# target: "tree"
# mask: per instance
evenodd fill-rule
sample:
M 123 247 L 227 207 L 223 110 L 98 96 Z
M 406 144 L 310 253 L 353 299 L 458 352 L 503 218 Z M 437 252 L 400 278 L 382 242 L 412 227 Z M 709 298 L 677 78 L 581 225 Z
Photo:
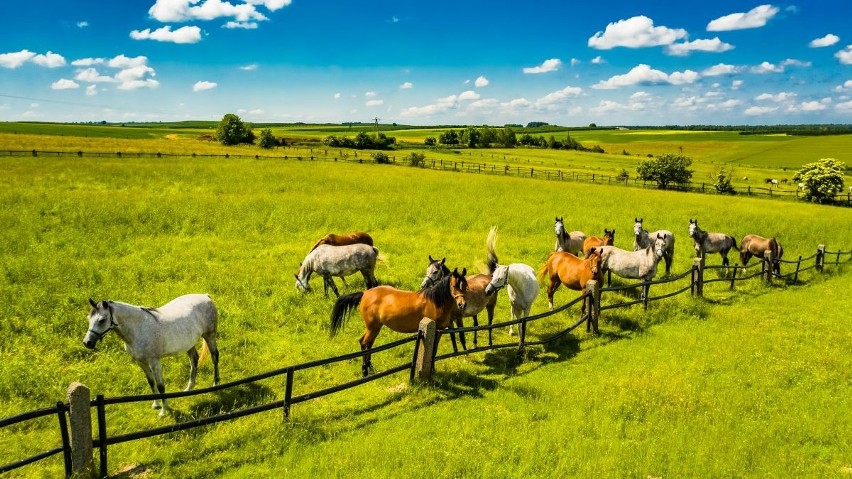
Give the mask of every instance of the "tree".
M 513 148 L 517 146 L 518 142 L 515 131 L 509 126 L 507 126 L 502 129 L 498 131 L 497 137 L 497 141 L 502 147 L 507 148 Z
M 736 194 L 735 190 L 731 183 L 732 178 L 734 173 L 734 169 L 727 170 L 725 166 L 721 166 L 718 170 L 711 174 L 711 178 L 714 181 L 713 186 L 715 190 L 718 194 Z
M 429 146 L 435 146 L 436 144 L 436 139 L 433 137 L 426 137 L 424 141 L 424 145 Z
M 224 145 L 234 145 L 242 143 L 253 143 L 254 139 L 254 135 L 250 125 L 243 123 L 239 116 L 235 114 L 229 113 L 224 115 L 217 127 L 216 134 L 218 140 Z
M 270 149 L 278 145 L 278 141 L 272 133 L 271 129 L 262 129 L 261 131 L 258 144 L 261 148 L 266 149 Z
M 839 161 L 833 158 L 826 158 L 813 163 L 806 164 L 797 172 L 793 178 L 795 182 L 803 184 L 804 199 L 819 203 L 826 203 L 832 200 L 834 196 L 842 191 L 844 187 L 844 171 L 846 167 L 845 163 Z
M 645 181 L 655 181 L 660 189 L 666 189 L 670 183 L 679 184 L 685 184 L 690 181 L 693 173 L 689 168 L 692 162 L 690 158 L 682 155 L 670 154 L 666 154 L 654 159 L 643 161 L 638 166 L 637 171 L 639 178 Z
M 480 130 L 472 126 L 463 131 L 464 135 L 463 134 L 462 144 L 464 144 L 470 148 L 475 148 L 479 146 L 481 138 Z
M 459 145 L 459 137 L 457 133 L 453 130 L 449 130 L 441 133 L 438 139 L 439 143 L 446 145 Z

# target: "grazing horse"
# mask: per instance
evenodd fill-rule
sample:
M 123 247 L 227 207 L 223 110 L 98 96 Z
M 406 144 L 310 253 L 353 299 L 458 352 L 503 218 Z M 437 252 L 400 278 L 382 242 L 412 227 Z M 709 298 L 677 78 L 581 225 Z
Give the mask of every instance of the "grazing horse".
M 456 270 L 430 287 L 414 292 L 404 291 L 388 286 L 378 286 L 363 292 L 349 294 L 339 297 L 333 308 L 331 316 L 331 336 L 335 335 L 342 327 L 350 311 L 358 307 L 365 324 L 365 330 L 359 341 L 362 352 L 370 350 L 383 325 L 395 331 L 405 333 L 417 333 L 422 318 L 429 318 L 435 321 L 438 329 L 448 328 L 453 311 L 463 311 L 465 307 L 465 295 L 467 288 L 464 269 L 461 273 Z M 373 368 L 370 353 L 363 356 L 362 373 L 366 377 Z
M 634 240 L 633 251 L 647 248 L 653 245 L 653 239 L 659 235 L 664 237 L 666 241 L 663 257 L 665 261 L 665 275 L 670 274 L 671 266 L 674 257 L 675 239 L 673 233 L 667 230 L 659 230 L 650 233 L 643 228 L 643 218 L 634 218 Z
M 582 291 L 589 280 L 597 280 L 599 284 L 603 284 L 603 275 L 600 266 L 601 261 L 600 248 L 592 247 L 587 253 L 583 259 L 566 252 L 552 252 L 546 262 L 538 272 L 539 280 L 549 279 L 550 283 L 547 291 L 550 309 L 553 310 L 553 296 L 558 287 L 563 284 L 571 290 Z M 585 315 L 585 302 L 581 313 Z
M 772 251 L 776 260 L 780 259 L 783 254 L 783 249 L 781 245 L 774 237 L 768 238 L 753 234 L 749 234 L 744 236 L 740 244 L 740 257 L 743 266 L 746 266 L 752 256 L 758 257 L 762 260 L 766 251 Z M 775 273 L 780 275 L 780 262 L 776 261 L 772 268 Z
M 582 231 L 574 231 L 567 233 L 565 229 L 562 217 L 556 217 L 554 227 L 556 238 L 555 251 L 565 251 L 577 255 L 579 255 L 582 251 L 583 244 L 587 236 Z
M 85 348 L 94 349 L 96 345 L 111 329 L 125 342 L 125 349 L 145 374 L 153 394 L 165 394 L 165 388 L 161 360 L 163 356 L 186 353 L 190 361 L 190 378 L 185 390 L 189 391 L 194 387 L 199 361 L 199 354 L 194 347 L 200 338 L 204 339 L 200 358 L 212 357 L 214 369 L 214 385 L 219 384 L 219 354 L 216 343 L 218 314 L 214 304 L 207 294 L 191 294 L 181 296 L 158 308 L 147 308 L 114 301 L 103 301 L 99 302 L 89 299 L 92 308 L 88 316 L 89 328 L 83 340 Z M 164 416 L 166 409 L 166 399 L 152 403 L 155 409 L 161 408 L 160 416 Z
M 612 231 L 605 229 L 603 238 L 592 236 L 587 239 L 583 242 L 583 250 L 584 256 L 588 256 L 590 249 L 594 247 L 605 246 L 610 246 L 614 245 L 615 228 Z
M 342 246 L 354 244 L 365 244 L 372 247 L 374 244 L 372 237 L 368 233 L 356 231 L 345 235 L 339 235 L 332 233 L 326 235 L 318 241 L 311 249 L 312 251 L 321 245 Z
M 301 264 L 299 271 L 295 276 L 296 280 L 296 288 L 304 292 L 311 291 L 309 282 L 310 276 L 315 272 L 324 278 L 324 292 L 326 297 L 330 286 L 335 295 L 339 296 L 338 290 L 332 278 L 334 276 L 344 277 L 361 271 L 368 289 L 378 285 L 374 272 L 376 262 L 378 254 L 378 249 L 369 245 L 357 243 L 352 245 L 338 246 L 320 245 L 309 253 Z
M 492 278 L 485 291 L 488 296 L 507 286 L 507 292 L 512 310 L 511 320 L 515 320 L 529 316 L 531 306 L 539 292 L 539 284 L 533 268 L 523 263 L 514 263 L 507 265 L 499 265 L 496 253 L 497 231 L 496 226 L 491 228 L 487 240 L 488 258 L 487 262 Z M 513 328 L 510 324 L 509 335 L 513 335 Z M 491 330 L 489 330 L 489 344 L 491 344 Z
M 732 248 L 739 250 L 736 240 L 732 236 L 721 233 L 711 233 L 703 231 L 698 225 L 698 220 L 689 219 L 689 235 L 694 241 L 694 246 L 696 253 L 696 257 L 705 258 L 707 253 L 719 253 L 723 259 L 723 266 L 729 266 L 728 253 Z
M 455 323 L 456 327 L 463 328 L 463 317 L 472 317 L 474 326 L 478 326 L 478 315 L 484 308 L 487 312 L 489 325 L 493 324 L 494 311 L 497 299 L 497 295 L 486 295 L 485 289 L 492 279 L 491 275 L 481 274 L 466 276 L 467 286 L 465 297 L 466 308 L 462 311 L 453 313 L 451 322 Z M 426 269 L 426 275 L 421 284 L 421 290 L 433 285 L 450 274 L 450 270 L 445 264 L 445 258 L 438 260 L 434 259 L 429 255 L 429 264 Z M 462 331 L 459 335 L 462 348 L 467 350 L 465 336 Z M 477 332 L 474 332 L 473 343 L 477 348 Z M 455 335 L 451 336 L 455 349 Z

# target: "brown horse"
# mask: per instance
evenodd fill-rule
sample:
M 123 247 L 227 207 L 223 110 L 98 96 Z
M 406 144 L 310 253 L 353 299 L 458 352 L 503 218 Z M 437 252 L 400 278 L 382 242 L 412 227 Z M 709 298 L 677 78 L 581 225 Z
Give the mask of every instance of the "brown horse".
M 601 260 L 600 249 L 591 247 L 587 255 L 583 260 L 568 252 L 552 252 L 544 266 L 537 272 L 540 280 L 549 279 L 548 293 L 549 307 L 553 310 L 553 296 L 557 288 L 563 284 L 569 289 L 582 291 L 589 280 L 596 279 L 601 285 L 603 281 L 603 271 L 600 265 Z M 585 314 L 585 303 L 582 310 Z
M 749 234 L 742 238 L 740 246 L 740 256 L 743 266 L 746 266 L 752 256 L 758 257 L 762 260 L 766 251 L 772 251 L 774 258 L 777 260 L 781 258 L 783 254 L 783 249 L 780 243 L 774 237 L 770 238 L 766 238 L 753 234 Z M 774 273 L 780 274 L 780 262 L 776 261 L 772 268 Z
M 360 243 L 372 246 L 374 245 L 372 237 L 368 233 L 356 231 L 345 235 L 338 235 L 333 233 L 329 233 L 318 241 L 311 249 L 312 251 L 321 245 L 326 244 L 333 246 L 342 246 Z
M 335 304 L 331 316 L 331 335 L 336 334 L 342 327 L 349 312 L 357 306 L 365 323 L 365 330 L 359 341 L 362 352 L 370 350 L 383 325 L 395 331 L 405 333 L 414 333 L 418 331 L 420 321 L 424 318 L 435 320 L 437 329 L 446 329 L 454 311 L 463 311 L 466 305 L 464 296 L 467 290 L 467 283 L 465 278 L 466 268 L 460 273 L 456 270 L 432 286 L 416 292 L 404 291 L 388 286 L 380 286 L 364 291 L 341 296 Z M 362 372 L 366 377 L 372 368 L 370 353 L 363 356 Z
M 612 231 L 605 229 L 603 238 L 592 236 L 586 239 L 583 243 L 582 249 L 584 253 L 584 256 L 588 256 L 590 249 L 594 247 L 605 246 L 610 246 L 614 245 L 615 228 Z
M 493 324 L 494 312 L 497 300 L 497 295 L 487 295 L 484 291 L 493 278 L 490 274 L 475 274 L 466 277 L 467 283 L 467 290 L 465 294 L 466 308 L 462 311 L 453 313 L 451 322 L 455 324 L 457 328 L 463 328 L 463 317 L 472 317 L 474 326 L 478 327 L 478 315 L 484 308 L 487 312 L 489 325 Z M 445 258 L 438 260 L 433 258 L 429 254 L 429 264 L 426 270 L 426 274 L 421 284 L 421 289 L 426 288 L 434 284 L 451 273 L 450 269 L 445 264 Z M 463 332 L 459 333 L 462 349 L 467 350 L 465 336 Z M 478 346 L 477 339 L 477 332 L 474 332 L 473 342 L 474 348 Z M 454 349 L 456 349 L 455 336 L 454 333 L 451 337 Z

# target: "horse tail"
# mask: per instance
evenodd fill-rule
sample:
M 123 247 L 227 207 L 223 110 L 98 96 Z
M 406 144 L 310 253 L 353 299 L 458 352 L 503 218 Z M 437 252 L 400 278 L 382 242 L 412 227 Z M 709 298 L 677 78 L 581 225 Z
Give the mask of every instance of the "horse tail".
M 487 263 L 490 274 L 493 274 L 498 264 L 498 260 L 495 249 L 496 249 L 497 235 L 497 227 L 493 225 L 488 234 L 486 244 L 487 242 L 487 246 L 488 256 Z
M 735 249 L 738 251 L 740 251 L 740 247 L 739 247 L 735 238 L 729 235 L 727 237 L 731 244 L 733 249 Z
M 379 252 L 378 248 L 374 247 L 373 248 L 373 249 L 376 255 L 376 261 L 382 263 L 387 263 L 388 261 L 388 256 L 384 254 Z
M 537 277 L 540 281 L 544 281 L 544 280 L 547 276 L 549 272 L 549 269 L 550 261 L 552 257 L 554 252 L 551 252 L 547 260 L 543 266 L 539 269 L 537 273 Z
M 202 340 L 202 345 L 199 356 L 198 364 L 199 366 L 205 363 L 210 357 L 210 351 L 208 346 L 206 340 Z
M 331 316 L 331 336 L 334 336 L 342 327 L 346 318 L 353 308 L 359 306 L 364 294 L 364 291 L 345 295 L 338 298 L 333 308 Z

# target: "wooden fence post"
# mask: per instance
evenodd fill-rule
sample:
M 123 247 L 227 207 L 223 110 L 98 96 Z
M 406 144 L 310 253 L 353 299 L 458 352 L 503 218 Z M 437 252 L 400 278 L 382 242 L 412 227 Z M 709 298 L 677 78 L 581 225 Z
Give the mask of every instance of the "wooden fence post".
M 585 300 L 588 307 L 589 318 L 587 321 L 587 332 L 592 331 L 598 335 L 599 331 L 600 301 L 601 297 L 601 284 L 596 280 L 589 280 L 586 284 L 586 291 L 587 299 Z
M 824 262 L 826 247 L 824 244 L 819 244 L 817 249 L 816 258 L 816 269 L 821 272 L 823 271 L 824 267 Z
M 72 460 L 72 472 L 74 477 L 94 477 L 93 458 L 93 448 L 90 403 L 90 390 L 85 386 L 77 381 L 69 385 L 67 396 L 69 404 L 71 456 Z
M 766 279 L 767 283 L 771 283 L 774 274 L 775 268 L 775 258 L 772 250 L 770 248 L 764 252 L 764 270 L 766 275 Z
M 705 261 L 704 257 L 694 257 L 692 277 L 694 293 L 698 295 L 699 297 L 703 297 L 704 277 L 704 273 Z
M 416 364 L 416 374 L 417 378 L 423 381 L 429 381 L 434 371 L 434 361 L 437 335 L 435 322 L 431 319 L 427 318 L 423 318 L 419 325 L 419 340 L 420 342 Z

